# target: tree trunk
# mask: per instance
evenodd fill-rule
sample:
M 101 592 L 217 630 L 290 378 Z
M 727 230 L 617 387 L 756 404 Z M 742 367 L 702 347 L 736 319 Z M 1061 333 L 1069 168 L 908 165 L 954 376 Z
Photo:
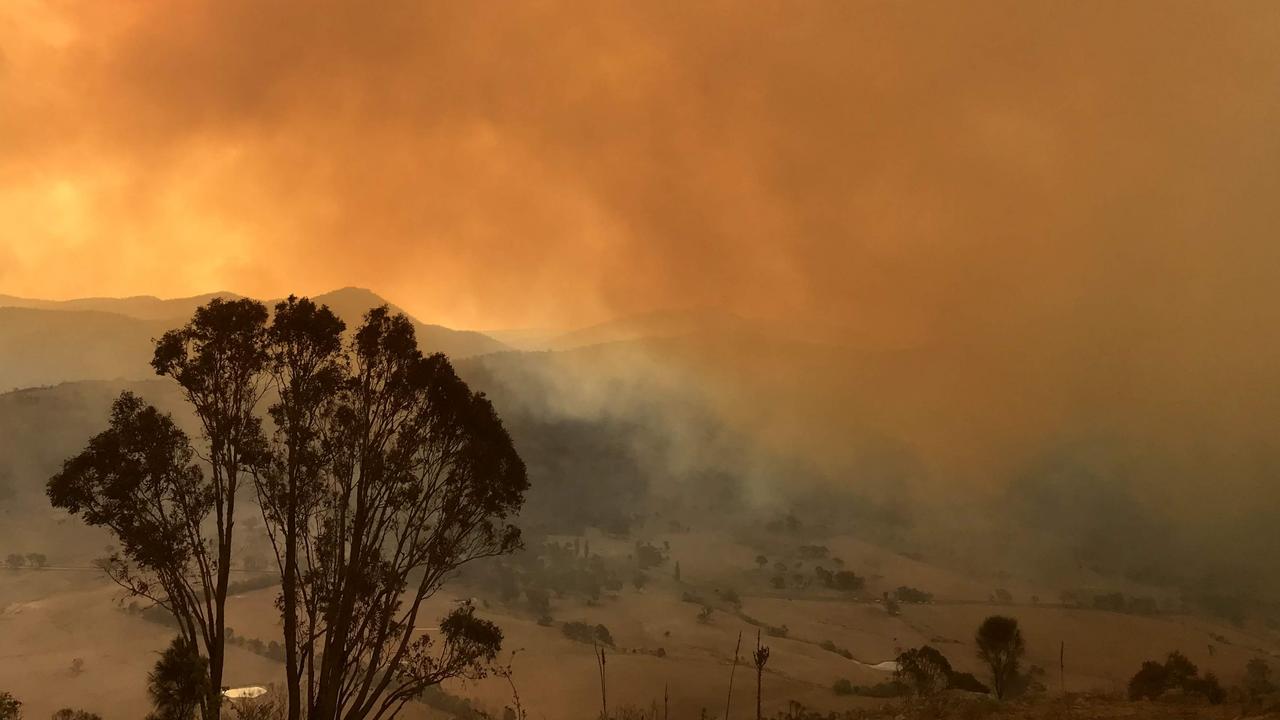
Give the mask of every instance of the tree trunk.
M 291 477 L 286 520 L 284 574 L 282 581 L 283 607 L 283 624 L 285 647 L 286 676 L 288 699 L 287 720 L 299 720 L 301 716 L 301 674 L 298 662 L 297 634 L 297 602 L 296 579 L 297 551 L 296 506 L 296 493 L 293 480 Z

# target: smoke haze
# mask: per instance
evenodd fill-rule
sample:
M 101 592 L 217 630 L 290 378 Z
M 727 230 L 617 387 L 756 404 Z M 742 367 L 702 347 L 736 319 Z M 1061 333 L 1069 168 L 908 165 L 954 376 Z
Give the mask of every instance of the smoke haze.
M 561 3 L 482 4 L 301 2 L 17 3 L 0 12 L 0 291 L 51 298 L 149 293 L 171 297 L 225 289 L 265 298 L 355 284 L 374 287 L 424 321 L 471 328 L 573 327 L 660 308 L 716 307 L 824 344 L 779 347 L 742 338 L 674 348 L 681 369 L 727 424 L 812 458 L 836 481 L 857 485 L 869 451 L 899 447 L 925 485 L 1002 489 L 1061 447 L 1113 447 L 1105 464 L 1165 511 L 1218 532 L 1274 511 L 1278 393 L 1280 133 L 1280 6 L 1263 2 L 895 3 Z

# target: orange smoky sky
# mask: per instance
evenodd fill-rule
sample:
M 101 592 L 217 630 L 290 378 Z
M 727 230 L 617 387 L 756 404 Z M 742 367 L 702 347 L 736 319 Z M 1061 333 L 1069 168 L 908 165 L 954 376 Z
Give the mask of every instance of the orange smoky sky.
M 0 292 L 52 298 L 128 294 L 187 295 L 221 289 L 267 297 L 360 284 L 374 289 L 428 321 L 479 328 L 581 324 L 655 308 L 713 306 L 748 314 L 907 334 L 967 333 L 1044 324 L 1069 338 L 1194 336 L 1215 346 L 1275 332 L 1280 261 L 1280 4 L 1272 2 L 923 2 L 521 2 L 485 3 L 210 0 L 139 1 L 10 0 L 0 5 Z

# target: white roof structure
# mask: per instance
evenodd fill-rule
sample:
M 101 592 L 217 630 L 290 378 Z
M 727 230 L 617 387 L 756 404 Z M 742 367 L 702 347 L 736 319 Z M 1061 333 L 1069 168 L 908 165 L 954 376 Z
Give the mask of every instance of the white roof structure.
M 259 697 L 269 692 L 266 688 L 259 686 L 247 686 L 249 687 L 231 688 L 223 691 L 224 696 L 231 699 L 250 699 Z

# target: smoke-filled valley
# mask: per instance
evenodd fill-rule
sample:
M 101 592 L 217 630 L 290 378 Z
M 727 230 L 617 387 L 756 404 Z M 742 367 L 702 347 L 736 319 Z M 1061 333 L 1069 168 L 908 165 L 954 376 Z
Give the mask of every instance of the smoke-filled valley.
M 519 644 L 528 705 L 567 714 L 592 701 L 590 662 L 575 624 L 592 644 L 596 625 L 607 629 L 619 699 L 642 709 L 664 685 L 683 715 L 713 705 L 733 628 L 768 630 L 779 675 L 775 692 L 818 709 L 837 709 L 860 694 L 832 694 L 834 679 L 869 688 L 892 677 L 870 667 L 917 643 L 932 643 L 975 674 L 963 624 L 984 608 L 1014 611 L 1038 642 L 1032 657 L 1042 670 L 1061 641 L 1082 657 L 1058 681 L 1081 691 L 1110 692 L 1144 653 L 1158 656 L 1167 646 L 1211 648 L 1207 663 L 1228 679 L 1243 672 L 1246 656 L 1275 652 L 1280 610 L 1270 564 L 1276 552 L 1269 495 L 1231 496 L 1230 487 L 1249 488 L 1248 469 L 1209 452 L 1199 461 L 1217 467 L 1214 483 L 1199 482 L 1170 426 L 1141 427 L 1147 438 L 1110 431 L 1105 423 L 1045 425 L 1042 417 L 957 419 L 955 403 L 979 403 L 961 364 L 938 379 L 957 351 L 938 347 L 855 348 L 732 315 L 692 311 L 662 313 L 526 341 L 522 350 L 487 336 L 413 322 L 423 351 L 447 350 L 461 378 L 491 399 L 528 470 L 530 488 L 519 518 L 525 548 L 511 557 L 479 561 L 463 570 L 439 599 L 475 597 Z M 0 395 L 2 548 L 21 563 L 5 572 L 5 621 L 23 656 L 49 665 L 34 688 L 57 686 L 70 652 L 91 669 L 55 693 L 89 706 L 117 648 L 66 614 L 86 612 L 94 624 L 152 624 L 165 618 L 101 580 L 96 567 L 114 539 L 49 506 L 44 484 L 106 421 L 113 398 L 128 390 L 172 415 L 195 436 L 201 429 L 175 382 L 156 378 L 148 363 L 152 337 L 179 326 L 184 318 L 141 309 L 136 301 L 45 306 L 6 315 L 6 365 L 14 373 L 44 373 L 39 384 Z M 232 662 L 234 684 L 270 686 L 280 626 L 269 606 L 280 581 L 270 579 L 272 549 L 250 493 L 240 511 L 232 625 L 245 659 Z M 511 701 L 492 679 L 434 690 L 423 709 L 449 713 L 497 712 Z M 373 293 L 351 288 L 316 297 L 355 328 L 364 312 L 386 302 Z M 145 710 L 142 668 L 109 695 L 127 714 Z M 58 352 L 94 335 L 113 345 L 103 354 Z M 0 678 L 15 688 L 29 682 L 9 664 Z M 1000 462 L 989 456 L 993 424 L 1001 426 Z M 176 313 L 188 312 L 209 297 L 172 302 Z M 546 677 L 536 658 L 553 658 L 562 671 Z M 1207 501 L 1221 508 L 1211 519 L 1191 509 Z M 1113 631 L 1136 635 L 1117 653 Z M 28 707 L 42 710 L 52 701 L 28 695 Z M 147 636 L 164 637 L 163 622 Z

